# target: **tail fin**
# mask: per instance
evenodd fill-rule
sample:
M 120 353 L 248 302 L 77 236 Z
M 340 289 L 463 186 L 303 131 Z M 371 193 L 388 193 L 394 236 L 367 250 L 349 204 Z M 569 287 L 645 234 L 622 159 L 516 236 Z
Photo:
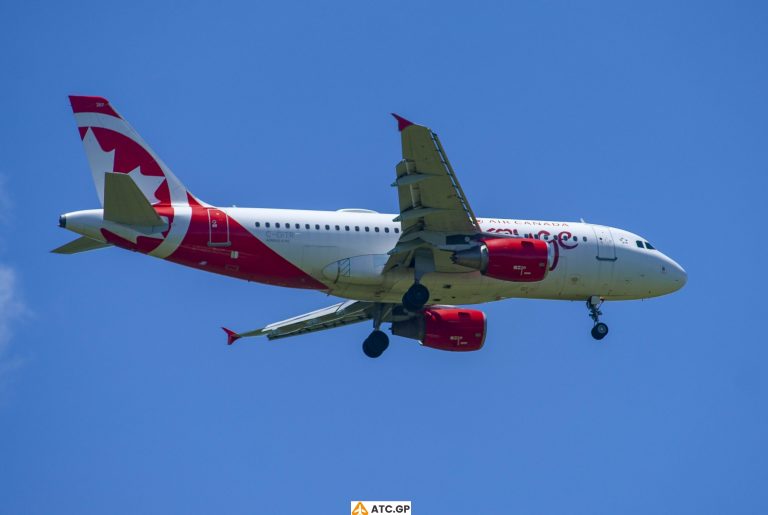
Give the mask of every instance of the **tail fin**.
M 150 204 L 188 204 L 188 191 L 165 164 L 158 157 L 126 120 L 119 115 L 105 98 L 91 96 L 71 96 L 69 97 L 92 173 L 100 203 L 104 205 L 105 174 L 115 172 L 129 175 Z

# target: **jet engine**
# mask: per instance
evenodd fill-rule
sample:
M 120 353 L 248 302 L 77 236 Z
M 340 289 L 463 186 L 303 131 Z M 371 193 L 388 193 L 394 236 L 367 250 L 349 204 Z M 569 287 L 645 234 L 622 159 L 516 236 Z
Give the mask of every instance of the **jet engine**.
M 501 280 L 516 282 L 535 282 L 543 280 L 546 276 L 553 258 L 553 247 L 546 242 L 538 239 L 522 238 L 501 238 L 483 240 L 480 245 L 466 250 L 455 252 L 451 258 L 455 264 L 478 270 L 484 275 Z
M 486 331 L 486 317 L 484 313 L 477 310 L 446 307 L 432 307 L 424 309 L 421 315 L 404 321 L 397 321 L 392 323 L 392 334 L 420 341 L 423 346 L 446 351 L 474 351 L 483 347 Z

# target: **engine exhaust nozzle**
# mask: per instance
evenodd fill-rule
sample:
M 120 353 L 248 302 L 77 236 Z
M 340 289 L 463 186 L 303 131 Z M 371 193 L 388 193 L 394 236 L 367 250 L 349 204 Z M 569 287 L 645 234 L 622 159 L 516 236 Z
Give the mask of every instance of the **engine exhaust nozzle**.
M 488 264 L 488 249 L 485 243 L 472 248 L 456 252 L 451 257 L 451 259 L 454 264 L 477 270 L 483 273 L 487 270 Z

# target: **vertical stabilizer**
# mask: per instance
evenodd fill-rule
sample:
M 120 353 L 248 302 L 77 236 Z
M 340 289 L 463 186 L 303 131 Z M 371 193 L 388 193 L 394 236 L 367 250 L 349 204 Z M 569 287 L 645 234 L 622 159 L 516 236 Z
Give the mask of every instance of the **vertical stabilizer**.
M 187 189 L 123 117 L 103 97 L 87 96 L 69 96 L 70 101 L 93 176 L 100 202 L 104 205 L 105 174 L 112 173 L 126 174 L 131 177 L 138 188 L 151 205 L 188 205 Z

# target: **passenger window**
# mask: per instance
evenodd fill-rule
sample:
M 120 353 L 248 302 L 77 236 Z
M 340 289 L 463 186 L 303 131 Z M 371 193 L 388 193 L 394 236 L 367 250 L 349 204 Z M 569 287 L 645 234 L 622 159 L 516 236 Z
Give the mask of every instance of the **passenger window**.
M 270 223 L 268 222 L 266 222 L 265 225 L 266 228 L 270 228 Z
M 645 245 L 647 249 L 651 250 L 655 250 L 655 249 L 649 242 L 645 242 Z
M 259 228 L 260 226 L 260 222 L 256 222 L 255 225 L 255 227 Z
M 340 226 L 339 225 L 335 225 L 335 230 L 338 231 L 340 230 Z
M 586 242 L 587 240 L 587 238 L 586 237 L 582 237 L 583 242 Z
M 315 224 L 315 228 L 316 230 L 320 230 L 320 226 L 319 224 Z
M 295 225 L 295 229 L 300 229 L 300 224 L 296 223 Z
M 350 229 L 351 228 L 347 225 L 346 227 L 345 225 L 345 231 L 349 231 Z
M 399 233 L 400 231 L 400 229 L 398 228 L 394 228 L 394 231 L 395 233 Z
M 355 231 L 359 232 L 360 231 L 360 227 L 359 226 L 355 226 Z
M 330 225 L 326 224 L 325 227 L 326 230 L 330 230 Z
M 309 230 L 310 228 L 310 224 L 305 224 L 305 229 Z
M 280 228 L 280 223 L 277 223 L 275 224 L 276 228 Z
M 383 230 L 385 230 L 385 233 L 389 233 L 390 231 L 391 230 L 387 227 Z
M 642 249 L 643 248 L 643 243 L 639 240 L 637 240 L 636 243 L 637 247 Z
M 365 232 L 370 232 L 369 226 L 368 228 L 366 225 L 365 230 Z

